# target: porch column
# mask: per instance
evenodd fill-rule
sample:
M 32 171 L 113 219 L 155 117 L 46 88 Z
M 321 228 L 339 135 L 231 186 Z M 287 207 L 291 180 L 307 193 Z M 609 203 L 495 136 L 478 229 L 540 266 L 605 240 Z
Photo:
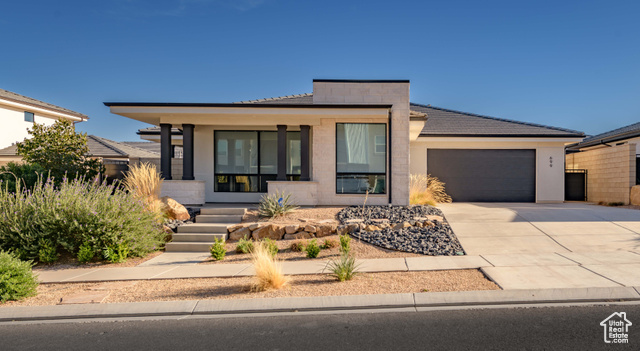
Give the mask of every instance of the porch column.
M 286 133 L 287 125 L 277 125 L 277 181 L 286 181 Z
M 300 125 L 301 135 L 301 174 L 300 181 L 310 181 L 310 163 L 309 156 L 310 134 L 310 125 Z
M 166 180 L 172 180 L 171 171 L 171 167 L 172 145 L 171 134 L 172 124 L 164 124 L 160 123 L 161 133 L 161 168 L 161 173 L 162 177 Z
M 194 180 L 194 124 L 182 124 L 183 134 L 183 173 L 182 180 Z

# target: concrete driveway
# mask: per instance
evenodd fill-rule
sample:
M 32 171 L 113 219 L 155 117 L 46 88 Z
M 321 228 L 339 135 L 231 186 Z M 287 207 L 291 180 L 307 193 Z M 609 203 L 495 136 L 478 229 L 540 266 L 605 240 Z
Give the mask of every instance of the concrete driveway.
M 479 255 L 492 265 L 483 269 L 488 276 L 506 289 L 596 287 L 617 286 L 640 286 L 640 211 L 580 203 L 548 204 L 513 203 L 452 203 L 439 206 L 468 255 Z

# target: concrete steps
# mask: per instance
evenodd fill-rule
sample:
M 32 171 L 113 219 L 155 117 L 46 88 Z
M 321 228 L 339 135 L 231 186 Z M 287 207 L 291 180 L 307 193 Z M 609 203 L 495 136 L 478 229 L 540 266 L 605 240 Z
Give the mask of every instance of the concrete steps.
M 173 240 L 165 245 L 165 252 L 209 252 L 211 245 L 213 245 L 216 239 L 226 240 L 228 235 L 226 227 L 229 225 L 240 223 L 246 210 L 245 208 L 201 208 L 201 214 L 196 216 L 195 223 L 186 225 L 179 226 L 176 234 L 173 235 Z

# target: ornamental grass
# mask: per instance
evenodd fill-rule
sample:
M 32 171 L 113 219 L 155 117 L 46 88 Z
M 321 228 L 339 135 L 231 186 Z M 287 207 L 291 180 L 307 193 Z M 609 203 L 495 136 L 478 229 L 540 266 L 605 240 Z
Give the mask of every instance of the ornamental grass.
M 251 255 L 255 273 L 255 281 L 252 287 L 252 291 L 262 291 L 270 289 L 280 289 L 284 287 L 288 284 L 288 280 L 282 272 L 281 262 L 273 256 L 266 244 L 262 242 L 255 245 Z
M 435 206 L 439 203 L 449 203 L 453 201 L 450 196 L 446 194 L 445 187 L 445 183 L 441 181 L 436 177 L 430 175 L 418 174 L 412 174 L 410 177 L 410 204 L 415 205 L 428 205 Z

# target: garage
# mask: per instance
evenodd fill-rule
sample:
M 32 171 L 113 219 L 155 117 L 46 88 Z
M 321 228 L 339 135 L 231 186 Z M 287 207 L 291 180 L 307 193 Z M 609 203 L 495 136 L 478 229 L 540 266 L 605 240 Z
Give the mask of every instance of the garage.
M 536 202 L 536 149 L 427 149 L 427 173 L 438 178 L 446 184 L 446 192 L 457 202 Z

